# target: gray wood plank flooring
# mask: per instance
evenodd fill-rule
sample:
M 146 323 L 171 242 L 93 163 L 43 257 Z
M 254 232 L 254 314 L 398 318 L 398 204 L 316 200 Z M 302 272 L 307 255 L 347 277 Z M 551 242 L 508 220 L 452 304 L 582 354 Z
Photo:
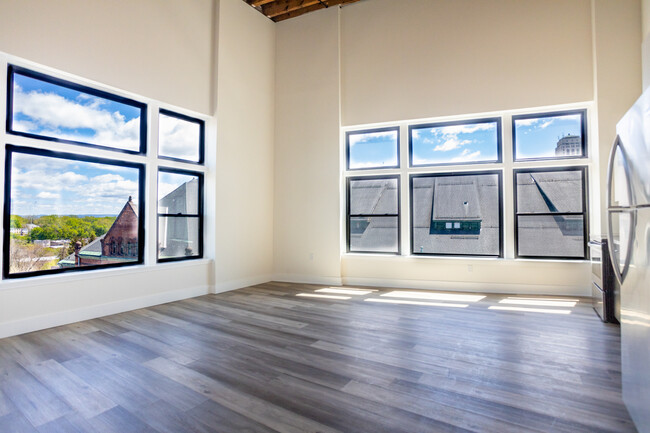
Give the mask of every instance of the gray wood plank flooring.
M 230 292 L 161 305 L 0 340 L 0 432 L 120 432 L 374 432 L 636 432 L 621 399 L 620 341 L 619 327 L 601 323 L 586 299 L 574 298 L 576 305 L 557 303 L 568 298 L 492 295 L 476 301 L 464 299 L 424 299 L 439 292 L 418 291 L 419 295 L 384 296 L 398 289 L 376 288 L 372 293 L 351 295 L 319 292 L 324 286 L 272 282 Z M 350 299 L 305 297 L 298 294 L 340 296 Z M 424 304 L 401 304 L 392 302 L 420 302 Z M 506 306 L 519 310 L 493 309 Z

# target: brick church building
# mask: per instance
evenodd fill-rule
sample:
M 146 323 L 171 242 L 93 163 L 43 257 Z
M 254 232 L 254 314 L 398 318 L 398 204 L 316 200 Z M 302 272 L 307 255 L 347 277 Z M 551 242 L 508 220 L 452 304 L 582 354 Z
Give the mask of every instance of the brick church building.
M 138 256 L 138 210 L 137 206 L 133 201 L 131 196 L 122 209 L 107 233 L 91 242 L 87 245 L 82 247 L 79 241 L 75 246 L 75 252 L 58 263 L 59 267 L 72 267 L 97 265 L 137 260 Z

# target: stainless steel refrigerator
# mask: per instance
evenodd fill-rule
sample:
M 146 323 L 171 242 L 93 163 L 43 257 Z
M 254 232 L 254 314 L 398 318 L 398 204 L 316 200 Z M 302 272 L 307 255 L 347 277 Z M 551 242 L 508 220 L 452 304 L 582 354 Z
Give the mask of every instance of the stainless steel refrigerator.
M 617 137 L 610 155 L 607 191 L 609 247 L 617 278 L 621 284 L 621 312 L 622 370 L 623 400 L 640 433 L 650 433 L 650 91 L 646 91 L 617 124 Z

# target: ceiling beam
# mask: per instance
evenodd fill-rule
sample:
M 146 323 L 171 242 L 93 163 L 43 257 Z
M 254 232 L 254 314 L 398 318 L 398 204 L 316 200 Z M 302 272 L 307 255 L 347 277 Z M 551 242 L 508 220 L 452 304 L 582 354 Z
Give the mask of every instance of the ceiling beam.
M 318 10 L 324 8 L 325 6 L 319 2 L 316 4 L 298 9 L 272 17 L 273 22 L 277 22 L 296 17 L 306 13 Z M 328 6 L 342 5 L 356 2 L 361 0 L 322 0 Z
M 278 0 L 269 4 L 262 6 L 262 13 L 268 17 L 271 18 L 297 10 L 311 6 L 320 4 L 320 0 Z
M 273 0 L 246 0 L 248 4 L 249 4 L 254 7 L 258 7 L 263 5 L 275 1 Z

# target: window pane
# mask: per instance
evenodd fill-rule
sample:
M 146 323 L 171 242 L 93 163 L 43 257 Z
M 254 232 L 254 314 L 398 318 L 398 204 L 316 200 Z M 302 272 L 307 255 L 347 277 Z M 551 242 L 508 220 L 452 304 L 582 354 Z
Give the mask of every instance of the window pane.
M 11 154 L 11 171 L 10 208 L 11 218 L 10 227 L 9 274 L 125 263 L 138 261 L 139 223 L 139 168 L 14 152 Z
M 161 112 L 159 116 L 159 156 L 181 159 L 199 163 L 201 159 L 200 151 L 201 149 L 202 131 L 203 122 L 196 119 L 192 121 L 166 114 Z
M 399 165 L 398 154 L 398 128 L 374 131 L 370 132 L 352 132 L 347 134 L 348 146 L 348 169 L 360 169 L 390 167 L 396 167 Z
M 498 152 L 499 146 L 499 120 L 487 120 L 485 121 L 471 122 L 459 124 L 444 123 L 414 127 L 410 129 L 411 138 L 411 162 L 413 166 L 444 164 L 459 164 L 475 162 L 495 162 L 499 160 Z
M 514 127 L 515 159 L 573 157 L 584 157 L 584 111 L 575 113 L 533 117 L 527 116 L 513 116 Z
M 11 131 L 21 133 L 85 144 L 98 145 L 133 152 L 139 152 L 141 148 L 141 121 L 143 121 L 143 109 L 141 105 L 133 105 L 122 102 L 127 100 L 118 97 L 114 99 L 103 97 L 81 90 L 83 87 L 74 85 L 68 86 L 59 80 L 55 80 L 58 84 L 46 81 L 46 77 L 39 79 L 14 71 L 13 76 L 13 94 Z
M 387 178 L 384 179 L 350 180 L 349 186 L 350 202 L 350 215 L 367 214 L 379 215 L 388 214 L 398 214 L 398 182 L 396 178 Z
M 197 256 L 201 254 L 199 238 L 199 229 L 200 219 L 197 217 L 158 217 L 158 258 L 175 258 Z
M 199 176 L 159 171 L 158 186 L 158 213 L 165 214 L 197 215 L 199 212 Z
M 413 253 L 457 255 L 500 255 L 500 209 L 499 205 L 500 179 L 499 174 L 488 174 L 466 175 L 462 175 L 413 177 L 411 194 L 413 211 L 412 222 Z
M 570 171 L 530 172 L 520 172 L 516 174 L 517 188 L 517 213 L 560 213 L 583 212 L 583 188 L 582 171 L 572 170 Z
M 351 252 L 385 252 L 398 253 L 398 217 L 349 217 L 350 231 L 349 248 Z
M 537 216 L 519 215 L 518 220 L 518 256 L 556 257 L 567 257 L 584 258 L 584 218 L 580 216 Z

